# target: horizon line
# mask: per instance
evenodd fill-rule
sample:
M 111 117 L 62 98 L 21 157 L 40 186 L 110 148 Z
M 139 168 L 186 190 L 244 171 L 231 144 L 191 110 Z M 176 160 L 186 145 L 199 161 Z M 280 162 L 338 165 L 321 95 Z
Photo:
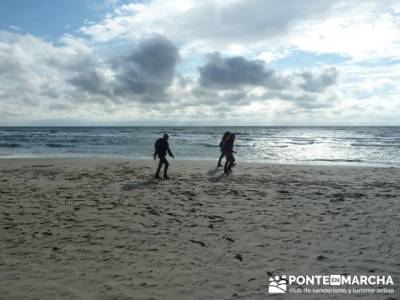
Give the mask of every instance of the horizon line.
M 24 128 L 33 127 L 43 127 L 41 128 L 49 127 L 63 127 L 67 128 L 90 127 L 172 127 L 230 127 L 400 127 L 400 125 L 387 125 L 383 124 L 375 125 L 377 124 L 365 125 L 322 125 L 162 125 L 164 124 L 156 125 L 114 125 L 116 124 L 108 125 L 87 125 L 84 124 L 80 125 L 0 125 L 0 128 L 5 128 L 26 127 Z

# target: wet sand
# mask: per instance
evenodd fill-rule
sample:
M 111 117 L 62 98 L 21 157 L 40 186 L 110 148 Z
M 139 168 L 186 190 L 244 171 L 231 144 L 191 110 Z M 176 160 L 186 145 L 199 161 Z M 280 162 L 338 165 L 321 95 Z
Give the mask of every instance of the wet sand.
M 283 299 L 282 295 L 268 295 L 268 279 L 270 274 L 375 274 L 392 276 L 397 290 L 396 295 L 373 295 L 351 296 L 331 295 L 283 296 L 290 299 L 399 299 L 398 286 L 400 276 L 400 168 L 380 168 L 239 164 L 231 176 L 224 176 L 221 169 L 215 169 L 215 162 L 196 162 L 170 161 L 170 180 L 156 180 L 151 177 L 157 164 L 152 161 L 140 161 L 93 159 L 1 159 L 0 167 L 0 299 L 270 299 Z

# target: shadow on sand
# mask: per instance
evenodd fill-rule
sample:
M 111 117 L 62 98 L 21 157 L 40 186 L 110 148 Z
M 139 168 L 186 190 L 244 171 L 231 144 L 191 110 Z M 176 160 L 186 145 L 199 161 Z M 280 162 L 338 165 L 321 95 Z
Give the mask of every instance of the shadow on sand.
M 219 172 L 223 171 L 222 172 L 224 171 L 222 170 L 217 167 L 212 169 L 207 172 L 208 180 L 208 181 L 213 182 L 219 182 L 224 178 L 228 175 Z

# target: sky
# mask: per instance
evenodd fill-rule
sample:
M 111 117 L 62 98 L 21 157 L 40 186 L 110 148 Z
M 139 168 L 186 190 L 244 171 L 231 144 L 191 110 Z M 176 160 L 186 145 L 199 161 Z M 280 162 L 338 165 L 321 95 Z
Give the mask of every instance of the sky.
M 325 0 L 319 1 L 297 0 L 148 0 L 144 1 L 114 0 L 0 0 L 0 126 L 39 125 L 258 125 L 296 126 L 301 125 L 400 125 L 400 2 L 396 0 Z

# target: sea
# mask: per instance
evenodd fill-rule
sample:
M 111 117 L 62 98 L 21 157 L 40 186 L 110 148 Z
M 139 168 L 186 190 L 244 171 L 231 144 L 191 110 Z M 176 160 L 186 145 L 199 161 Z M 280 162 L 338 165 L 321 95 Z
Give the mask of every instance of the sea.
M 170 137 L 170 147 L 177 160 L 217 160 L 220 154 L 219 143 L 222 135 L 226 130 L 236 133 L 235 149 L 237 162 L 257 162 L 277 164 L 328 165 L 373 166 L 400 167 L 400 126 L 379 127 L 204 127 L 120 127 L 0 127 L 0 158 L 78 157 L 145 159 L 151 159 L 154 151 L 154 141 L 167 132 Z

